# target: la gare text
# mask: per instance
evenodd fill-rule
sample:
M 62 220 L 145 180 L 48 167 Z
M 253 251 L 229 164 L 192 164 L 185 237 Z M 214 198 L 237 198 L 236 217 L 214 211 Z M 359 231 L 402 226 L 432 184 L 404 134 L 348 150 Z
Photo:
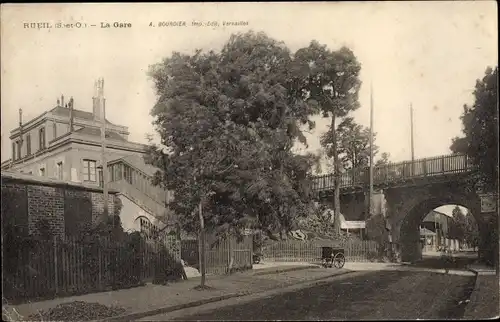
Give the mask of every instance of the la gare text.
M 100 22 L 100 24 L 88 24 L 83 22 L 67 23 L 60 22 L 56 23 L 48 22 L 31 22 L 29 23 L 23 23 L 24 29 L 49 29 L 54 28 L 58 29 L 65 28 L 67 29 L 76 28 L 76 29 L 93 27 L 104 28 L 131 28 L 133 24 L 126 22 Z

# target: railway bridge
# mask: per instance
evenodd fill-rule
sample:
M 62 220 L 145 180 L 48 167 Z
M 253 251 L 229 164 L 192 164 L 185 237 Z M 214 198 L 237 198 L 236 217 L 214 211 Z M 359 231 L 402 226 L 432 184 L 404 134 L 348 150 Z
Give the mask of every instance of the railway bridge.
M 478 225 L 480 235 L 479 256 L 483 258 L 490 256 L 495 249 L 491 236 L 491 232 L 498 219 L 498 197 L 484 194 L 480 187 L 474 183 L 473 176 L 475 169 L 466 155 L 454 154 L 384 165 L 375 167 L 373 173 L 374 195 L 374 215 L 383 215 L 386 220 L 386 228 L 391 231 L 392 240 L 399 248 L 402 261 L 413 261 L 421 258 L 419 226 L 424 217 L 432 210 L 438 207 L 449 204 L 460 205 L 469 209 L 475 218 Z M 359 168 L 341 174 L 341 182 L 340 209 L 346 220 L 368 220 L 369 197 L 369 168 Z M 320 202 L 327 205 L 333 209 L 333 200 L 334 178 L 333 173 L 314 177 L 314 189 Z

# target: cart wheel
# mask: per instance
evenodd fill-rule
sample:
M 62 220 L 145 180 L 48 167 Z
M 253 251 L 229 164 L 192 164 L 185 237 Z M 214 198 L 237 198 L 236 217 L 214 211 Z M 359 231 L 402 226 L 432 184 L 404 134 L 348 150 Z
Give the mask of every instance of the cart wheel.
M 339 269 L 343 267 L 345 263 L 345 258 L 343 254 L 339 253 L 337 254 L 336 254 L 333 260 L 333 264 L 336 268 L 340 268 Z

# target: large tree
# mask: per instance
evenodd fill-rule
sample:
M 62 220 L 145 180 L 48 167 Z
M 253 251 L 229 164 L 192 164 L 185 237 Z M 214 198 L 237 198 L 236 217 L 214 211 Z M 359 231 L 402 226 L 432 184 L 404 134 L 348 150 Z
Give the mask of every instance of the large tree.
M 474 102 L 472 106 L 464 105 L 464 111 L 461 117 L 463 125 L 463 132 L 465 136 L 461 138 L 454 138 L 451 146 L 451 150 L 456 153 L 464 153 L 471 157 L 474 164 L 478 166 L 480 177 L 479 179 L 484 183 L 487 190 L 494 192 L 498 191 L 498 108 L 497 104 L 498 94 L 497 77 L 498 79 L 498 67 L 493 68 L 487 68 L 484 77 L 476 82 L 474 93 Z
M 474 248 L 478 246 L 479 242 L 479 232 L 477 223 L 475 219 L 469 210 L 465 216 L 465 240 L 468 245 L 473 247 Z
M 348 170 L 356 168 L 365 167 L 369 166 L 370 158 L 370 129 L 356 123 L 353 117 L 345 117 L 340 123 L 337 128 L 337 144 L 339 159 L 344 170 Z M 320 142 L 323 146 L 327 146 L 331 141 L 334 134 L 331 128 L 320 137 Z M 374 144 L 373 151 L 374 157 L 378 152 L 378 147 Z M 374 141 L 376 135 L 374 132 Z
M 204 53 L 199 50 L 193 55 L 174 54 L 151 68 L 150 74 L 155 83 L 158 100 L 151 113 L 154 117 L 154 124 L 165 150 L 151 144 L 146 161 L 160 169 L 156 174 L 154 183 L 174 192 L 174 199 L 168 204 L 176 213 L 183 228 L 190 232 L 199 231 L 201 221 L 211 231 L 219 233 L 231 232 L 237 234 L 244 228 L 260 229 L 270 234 L 296 228 L 296 219 L 307 214 L 311 201 L 311 168 L 316 159 L 311 155 L 302 156 L 293 154 L 291 150 L 296 139 L 306 144 L 300 125 L 315 126 L 308 118 L 316 111 L 306 104 L 301 77 L 294 77 L 293 61 L 287 46 L 261 33 L 249 33 L 232 35 L 221 51 Z
M 482 187 L 485 192 L 497 193 L 499 188 L 498 183 L 499 174 L 498 153 L 498 107 L 497 103 L 498 97 L 498 67 L 492 68 L 488 67 L 483 78 L 476 81 L 474 93 L 474 102 L 472 106 L 464 105 L 464 110 L 461 118 L 463 125 L 463 133 L 466 135 L 462 138 L 455 138 L 452 144 L 451 149 L 455 152 L 461 152 L 467 154 L 478 170 L 476 174 L 475 183 Z M 489 227 L 488 234 L 484 234 L 482 240 L 482 245 L 486 250 L 484 257 L 485 261 L 491 263 L 495 262 L 497 267 L 497 274 L 500 265 L 498 265 L 499 243 L 498 233 L 497 216 L 493 216 L 486 220 L 484 224 Z
M 466 220 L 465 215 L 462 211 L 459 206 L 455 206 L 453 210 L 452 211 L 452 220 L 450 224 L 448 235 L 449 238 L 459 240 L 460 242 L 464 242 L 465 240 L 466 226 Z
M 359 79 L 359 74 L 361 67 L 355 55 L 349 48 L 343 47 L 336 51 L 329 50 L 326 45 L 322 45 L 316 41 L 312 41 L 309 46 L 298 50 L 295 55 L 297 65 L 300 66 L 299 70 L 303 72 L 304 80 L 309 98 L 317 103 L 323 117 L 330 118 L 330 122 L 331 140 L 323 145 L 328 156 L 333 159 L 334 167 L 335 185 L 334 189 L 335 231 L 340 234 L 340 224 L 339 220 L 340 208 L 340 170 L 341 166 L 340 161 L 337 140 L 337 123 L 339 119 L 346 116 L 351 112 L 359 108 L 358 94 L 361 83 Z

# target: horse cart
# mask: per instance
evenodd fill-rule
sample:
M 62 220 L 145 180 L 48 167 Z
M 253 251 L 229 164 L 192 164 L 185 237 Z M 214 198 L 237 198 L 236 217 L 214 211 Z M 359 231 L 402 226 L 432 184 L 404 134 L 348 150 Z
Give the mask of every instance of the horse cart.
M 331 267 L 342 268 L 345 263 L 344 248 L 323 247 L 322 248 L 322 266 L 326 268 Z

